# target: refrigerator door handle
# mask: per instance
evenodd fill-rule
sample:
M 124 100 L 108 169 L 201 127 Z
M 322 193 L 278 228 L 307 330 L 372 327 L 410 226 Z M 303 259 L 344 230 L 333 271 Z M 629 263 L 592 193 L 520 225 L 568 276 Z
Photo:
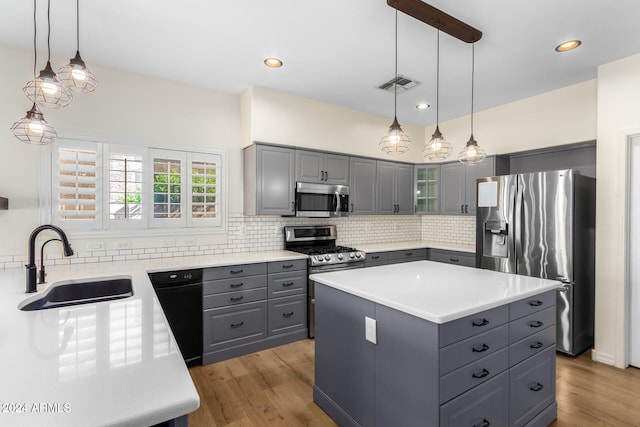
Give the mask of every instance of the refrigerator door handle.
M 517 229 L 514 234 L 515 242 L 515 254 L 516 274 L 518 271 L 518 267 L 521 262 L 523 257 L 522 242 L 523 242 L 522 235 L 524 229 L 523 224 L 523 196 L 522 192 L 523 190 L 523 186 L 519 181 L 519 177 L 518 177 L 516 193 L 515 198 L 515 207 L 514 218 L 516 219 Z

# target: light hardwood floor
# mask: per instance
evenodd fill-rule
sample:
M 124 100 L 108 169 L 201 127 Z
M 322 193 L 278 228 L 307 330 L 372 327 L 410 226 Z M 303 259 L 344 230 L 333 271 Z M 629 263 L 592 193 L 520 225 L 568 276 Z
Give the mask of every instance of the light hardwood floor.
M 314 340 L 304 340 L 290 344 L 210 365 L 191 368 L 190 372 L 201 398 L 201 408 L 189 415 L 189 425 L 193 427 L 314 426 L 337 426 L 312 400 L 312 389 L 314 370 Z M 635 368 L 622 370 L 592 361 L 588 350 L 577 358 L 557 355 L 557 384 L 558 418 L 551 427 L 570 427 L 610 426 L 615 427 L 640 426 L 640 370 Z

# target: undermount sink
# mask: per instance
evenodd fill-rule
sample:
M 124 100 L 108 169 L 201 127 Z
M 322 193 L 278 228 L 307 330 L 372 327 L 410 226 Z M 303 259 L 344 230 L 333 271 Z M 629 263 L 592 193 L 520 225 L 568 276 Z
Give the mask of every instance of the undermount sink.
M 104 301 L 126 298 L 133 296 L 132 280 L 130 276 L 113 276 L 93 279 L 69 280 L 61 281 L 53 284 L 41 294 L 25 300 L 18 305 L 19 309 L 25 311 L 41 310 L 81 304 L 94 303 Z

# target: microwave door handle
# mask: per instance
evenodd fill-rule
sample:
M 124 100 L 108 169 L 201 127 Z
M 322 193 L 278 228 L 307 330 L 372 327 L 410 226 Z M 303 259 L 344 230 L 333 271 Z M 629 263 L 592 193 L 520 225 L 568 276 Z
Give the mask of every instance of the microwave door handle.
M 336 215 L 338 214 L 339 204 L 339 195 L 337 192 L 334 194 L 333 209 L 333 210 Z

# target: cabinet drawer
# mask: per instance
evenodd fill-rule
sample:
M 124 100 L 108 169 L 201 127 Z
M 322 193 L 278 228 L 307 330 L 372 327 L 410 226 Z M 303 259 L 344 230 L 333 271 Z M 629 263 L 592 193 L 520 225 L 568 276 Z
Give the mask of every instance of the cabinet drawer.
M 306 292 L 308 280 L 307 271 L 296 271 L 284 273 L 273 273 L 268 275 L 268 287 L 269 297 L 279 297 L 304 293 Z
M 541 352 L 548 347 L 555 344 L 556 334 L 556 327 L 550 326 L 509 346 L 509 359 L 512 366 L 532 356 Z
M 509 397 L 508 392 L 508 381 L 509 379 L 507 371 L 500 374 L 459 397 L 441 406 L 440 411 L 440 427 L 477 426 L 507 426 L 509 421 L 508 408 Z
M 456 251 L 452 251 L 439 249 L 430 249 L 429 260 L 433 261 L 466 266 L 475 267 L 475 255 L 470 253 Z
M 516 301 L 510 304 L 510 319 L 513 320 L 533 313 L 549 307 L 556 304 L 556 291 L 554 290 L 542 294 Z
M 509 341 L 508 335 L 509 331 L 507 323 L 501 326 L 450 345 L 440 350 L 440 375 L 443 375 L 458 368 L 495 352 L 507 346 Z
M 287 332 L 288 331 L 307 327 L 307 298 L 304 296 L 297 296 L 287 297 L 270 300 L 268 304 L 269 335 Z
M 390 263 L 387 261 L 382 261 L 378 262 L 365 262 L 365 267 L 373 267 L 378 266 L 387 265 Z
M 441 348 L 450 344 L 486 331 L 501 325 L 507 323 L 508 319 L 508 306 L 504 305 L 493 309 L 487 310 L 483 312 L 471 315 L 440 325 L 440 346 Z
M 510 382 L 509 387 L 511 415 L 510 425 L 519 427 L 524 425 L 539 413 L 554 402 L 556 393 L 555 384 L 555 348 L 551 347 L 517 365 L 510 370 Z
M 203 294 L 206 295 L 252 289 L 267 286 L 267 275 L 259 275 L 257 276 L 251 276 L 217 280 L 207 281 L 203 282 Z
M 555 324 L 556 316 L 556 310 L 555 305 L 516 320 L 510 322 L 510 343 L 514 343 L 547 327 Z
M 368 267 L 370 263 L 377 263 L 374 265 L 382 265 L 388 262 L 388 252 L 372 252 L 370 253 L 366 253 L 366 258 L 365 263 Z
M 227 266 L 206 268 L 203 271 L 203 281 L 211 280 L 231 278 L 267 274 L 267 267 L 266 263 L 256 263 L 254 264 L 247 264 Z
M 210 295 L 204 296 L 203 305 L 204 309 L 216 308 L 240 304 L 268 299 L 267 298 L 267 287 L 252 289 L 249 290 L 230 292 Z
M 245 304 L 235 307 L 219 309 L 212 309 L 204 310 L 203 316 L 204 322 L 203 327 L 204 337 L 203 341 L 205 353 L 216 349 L 223 343 L 226 345 L 231 344 L 238 345 L 263 338 L 267 336 L 267 302 Z
M 396 251 L 392 251 L 388 252 L 388 259 L 391 261 L 396 262 L 399 260 L 426 260 L 427 256 L 427 248 L 419 248 L 417 249 L 413 249 Z
M 296 270 L 307 270 L 307 259 L 299 259 L 297 260 L 289 260 L 283 261 L 269 262 L 267 269 L 269 274 L 274 273 L 278 273 Z
M 444 403 L 474 387 L 498 375 L 509 367 L 508 356 L 508 348 L 504 348 L 492 354 L 440 377 L 440 404 Z

